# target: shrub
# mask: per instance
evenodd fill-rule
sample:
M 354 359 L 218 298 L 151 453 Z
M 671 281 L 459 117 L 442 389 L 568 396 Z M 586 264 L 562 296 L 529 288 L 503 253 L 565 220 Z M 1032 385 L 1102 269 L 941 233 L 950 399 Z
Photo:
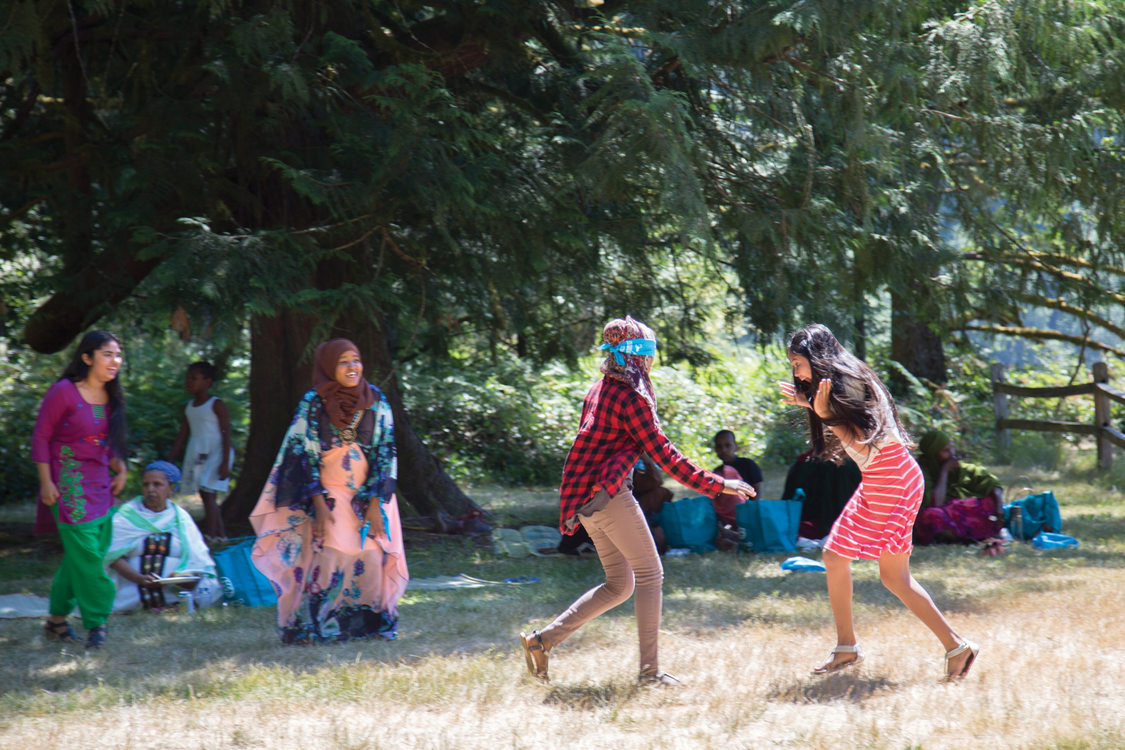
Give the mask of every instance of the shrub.
M 403 392 L 418 432 L 457 480 L 494 481 L 512 484 L 554 484 L 560 481 L 563 464 L 577 429 L 583 397 L 598 376 L 598 357 L 585 358 L 581 368 L 572 372 L 557 364 L 538 370 L 528 363 L 511 357 L 495 365 L 473 361 L 435 373 L 412 367 L 404 371 Z M 787 462 L 800 451 L 790 429 L 772 426 L 791 409 L 779 405 L 775 383 L 779 371 L 748 355 L 730 367 L 721 363 L 692 371 L 684 368 L 657 366 L 652 373 L 661 423 L 666 435 L 690 458 L 708 468 L 718 462 L 711 449 L 714 432 L 729 428 L 737 434 L 742 453 L 758 458 L 769 452 L 784 453 Z

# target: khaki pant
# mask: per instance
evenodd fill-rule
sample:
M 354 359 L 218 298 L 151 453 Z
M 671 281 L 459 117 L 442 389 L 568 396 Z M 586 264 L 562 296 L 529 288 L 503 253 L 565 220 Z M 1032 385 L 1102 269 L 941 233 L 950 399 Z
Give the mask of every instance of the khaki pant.
M 606 501 L 606 493 L 600 492 L 578 512 L 580 521 L 591 537 L 606 575 L 606 581 L 586 592 L 540 634 L 544 645 L 550 648 L 562 642 L 586 622 L 625 601 L 635 592 L 634 602 L 639 642 L 641 671 L 658 671 L 658 634 L 661 620 L 663 568 L 646 521 L 632 493 L 631 484 L 627 482 L 620 493 Z M 582 512 L 590 506 L 600 508 L 587 515 Z

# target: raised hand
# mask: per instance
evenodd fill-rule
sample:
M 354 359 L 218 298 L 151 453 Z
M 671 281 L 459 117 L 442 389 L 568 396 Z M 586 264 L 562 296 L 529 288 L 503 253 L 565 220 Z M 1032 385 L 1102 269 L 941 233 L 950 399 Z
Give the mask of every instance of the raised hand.
M 783 402 L 789 404 L 812 409 L 820 418 L 827 418 L 832 414 L 829 402 L 832 380 L 825 378 L 819 382 L 812 405 L 803 393 L 797 390 L 792 382 L 778 381 L 779 387 L 783 395 Z
M 792 382 L 782 381 L 778 381 L 779 387 L 783 395 L 783 402 L 792 405 L 801 406 L 807 408 L 812 408 L 812 406 L 808 401 L 804 394 L 797 390 Z
M 824 378 L 819 382 L 816 395 L 814 397 L 813 409 L 817 416 L 823 419 L 830 417 L 832 412 L 829 403 L 832 382 L 829 378 Z

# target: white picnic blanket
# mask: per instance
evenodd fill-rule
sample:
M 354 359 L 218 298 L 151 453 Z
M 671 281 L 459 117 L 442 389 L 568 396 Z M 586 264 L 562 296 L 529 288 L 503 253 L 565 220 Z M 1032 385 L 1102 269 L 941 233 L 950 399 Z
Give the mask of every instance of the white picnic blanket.
M 7 594 L 0 596 L 0 619 L 14 619 L 21 618 L 42 617 L 48 615 L 48 598 L 27 594 Z

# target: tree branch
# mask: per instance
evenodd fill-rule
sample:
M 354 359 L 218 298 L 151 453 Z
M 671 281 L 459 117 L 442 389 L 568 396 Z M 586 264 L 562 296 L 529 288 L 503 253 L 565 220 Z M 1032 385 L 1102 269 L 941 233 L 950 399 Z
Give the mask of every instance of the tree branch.
M 1051 329 L 1044 329 L 1024 327 L 975 324 L 967 324 L 960 327 L 960 330 L 969 330 L 1000 335 L 1007 335 L 1036 340 L 1058 340 L 1111 353 L 1121 359 L 1125 360 L 1125 350 L 1120 349 L 1082 336 L 1067 334 Z
M 14 210 L 6 215 L 0 217 L 0 229 L 10 225 L 27 213 L 38 204 L 42 203 L 47 199 L 44 197 L 39 197 L 28 202 L 19 208 Z

